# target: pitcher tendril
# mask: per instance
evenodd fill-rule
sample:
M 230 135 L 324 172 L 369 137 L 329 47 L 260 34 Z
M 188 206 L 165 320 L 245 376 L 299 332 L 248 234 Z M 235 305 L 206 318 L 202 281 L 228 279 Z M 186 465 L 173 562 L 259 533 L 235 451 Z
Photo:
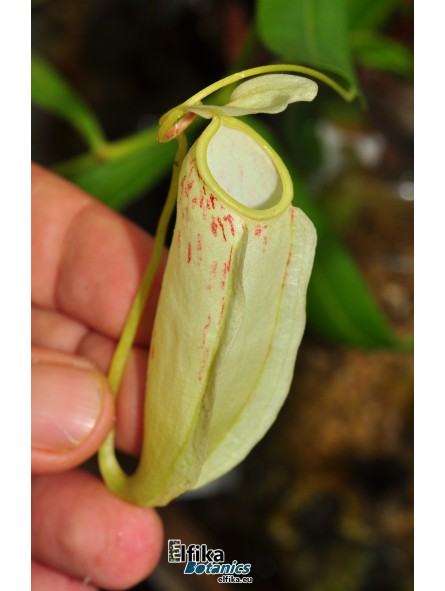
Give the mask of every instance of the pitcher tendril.
M 178 180 L 180 169 L 188 148 L 186 137 L 180 134 L 176 139 L 178 143 L 168 195 L 156 230 L 152 254 L 151 258 L 132 306 L 113 358 L 109 373 L 109 380 L 113 394 L 117 396 L 125 368 L 125 364 L 134 341 L 136 334 L 151 288 L 152 284 L 160 263 L 165 243 L 167 228 L 175 207 Z
M 169 193 L 157 228 L 152 256 L 130 312 L 110 368 L 109 380 L 117 397 L 127 359 L 162 255 L 168 223 L 177 201 L 176 224 L 162 285 L 150 347 L 144 413 L 144 433 L 141 458 L 136 472 L 129 477 L 121 468 L 114 453 L 114 432 L 110 433 L 99 452 L 99 467 L 109 489 L 125 500 L 140 505 L 163 506 L 182 493 L 218 478 L 239 463 L 270 428 L 288 393 L 298 348 L 304 331 L 306 291 L 312 267 L 316 241 L 315 228 L 302 211 L 292 206 L 293 189 L 289 174 L 279 155 L 252 128 L 233 117 L 246 114 L 282 112 L 292 102 L 313 100 L 317 93 L 317 83 L 305 77 L 282 72 L 305 74 L 327 83 L 348 101 L 354 97 L 325 75 L 302 66 L 278 65 L 245 70 L 216 82 L 160 118 L 159 141 L 177 140 L 178 146 Z M 183 132 L 197 115 L 212 121 L 189 150 Z M 235 88 L 224 106 L 202 104 L 202 100 L 217 90 L 250 77 Z

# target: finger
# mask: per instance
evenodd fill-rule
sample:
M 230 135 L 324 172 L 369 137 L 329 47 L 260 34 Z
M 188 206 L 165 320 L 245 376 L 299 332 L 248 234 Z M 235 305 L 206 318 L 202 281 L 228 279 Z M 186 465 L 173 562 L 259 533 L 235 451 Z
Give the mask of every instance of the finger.
M 85 580 L 81 581 L 54 570 L 36 561 L 31 561 L 31 581 L 32 591 L 97 591 L 97 587 L 90 586 Z
M 98 370 L 107 376 L 116 345 L 116 341 L 93 332 L 88 331 L 83 325 L 59 313 L 40 309 L 32 307 L 32 342 L 33 346 L 55 349 L 68 353 L 85 357 L 91 361 Z M 141 446 L 143 429 L 143 413 L 148 354 L 146 349 L 134 347 L 131 352 L 127 361 L 116 407 L 116 444 L 118 448 L 125 452 L 135 455 L 139 454 Z
M 31 432 L 32 446 L 32 469 L 34 473 L 54 472 L 68 469 L 81 463 L 94 454 L 111 428 L 113 421 L 113 399 L 105 377 L 87 359 L 59 352 L 33 348 L 32 355 L 32 428 Z
M 147 351 L 139 348 L 133 348 L 129 355 L 125 369 L 116 404 L 116 446 L 123 451 L 135 455 L 139 454 L 142 446 L 145 390 L 148 356 Z M 103 372 L 107 373 L 116 345 L 112 340 L 95 333 L 90 333 L 82 342 L 78 350 L 79 354 L 88 358 Z
M 33 305 L 31 308 L 31 342 L 33 346 L 74 354 L 77 350 L 80 344 L 89 332 L 89 329 L 84 324 L 56 311 L 39 308 Z
M 142 508 L 127 504 L 110 493 L 101 482 L 91 475 L 80 471 L 76 471 L 61 475 L 41 476 L 34 478 L 32 493 L 32 552 L 33 558 L 56 570 L 69 574 L 82 580 L 88 576 L 92 584 L 109 589 L 124 589 L 135 584 L 152 572 L 160 556 L 162 541 L 162 525 L 156 512 L 148 508 Z
M 32 302 L 40 307 L 59 311 L 106 335 L 117 338 L 122 329 L 131 304 L 151 255 L 153 239 L 140 229 L 69 183 L 34 164 L 32 175 Z M 151 332 L 156 304 L 159 294 L 162 270 L 156 276 L 147 306 L 147 312 L 140 334 L 140 339 L 147 339 Z

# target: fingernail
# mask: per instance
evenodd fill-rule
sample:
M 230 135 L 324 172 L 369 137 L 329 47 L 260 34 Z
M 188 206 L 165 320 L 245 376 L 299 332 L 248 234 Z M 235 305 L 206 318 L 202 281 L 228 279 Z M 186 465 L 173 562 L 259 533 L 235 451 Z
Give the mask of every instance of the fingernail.
M 32 378 L 32 431 L 31 436 L 33 448 L 37 448 L 57 452 L 67 451 L 81 444 L 93 430 L 99 417 L 103 401 L 105 382 L 103 377 L 92 367 L 74 362 L 70 364 L 33 359 Z

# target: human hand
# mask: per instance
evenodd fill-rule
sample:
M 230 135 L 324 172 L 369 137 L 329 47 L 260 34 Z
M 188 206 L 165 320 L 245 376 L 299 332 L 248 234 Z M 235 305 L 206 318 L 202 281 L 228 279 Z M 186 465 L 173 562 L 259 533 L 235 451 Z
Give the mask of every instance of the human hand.
M 116 413 L 116 443 L 121 450 L 135 454 L 139 452 L 142 436 L 142 412 L 148 343 L 161 281 L 160 273 L 156 278 L 141 327 L 125 373 L 116 410 L 105 375 L 131 303 L 150 256 L 153 241 L 144 232 L 67 182 L 35 165 L 32 170 L 32 469 L 32 583 L 34 591 L 63 590 L 125 589 L 147 576 L 155 567 L 160 555 L 162 540 L 162 526 L 156 511 L 129 505 L 111 494 L 98 478 L 75 468 L 95 452 L 111 427 Z

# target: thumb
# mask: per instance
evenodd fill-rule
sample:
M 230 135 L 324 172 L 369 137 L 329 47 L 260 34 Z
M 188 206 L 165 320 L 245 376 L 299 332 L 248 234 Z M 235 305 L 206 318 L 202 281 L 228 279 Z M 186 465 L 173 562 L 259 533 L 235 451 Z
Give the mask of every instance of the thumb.
M 97 370 L 91 362 L 84 358 L 64 353 L 38 348 L 32 348 L 32 363 L 32 426 L 31 430 L 32 452 L 32 473 L 46 473 L 63 471 L 78 465 L 94 454 L 113 424 L 113 398 L 106 377 Z

